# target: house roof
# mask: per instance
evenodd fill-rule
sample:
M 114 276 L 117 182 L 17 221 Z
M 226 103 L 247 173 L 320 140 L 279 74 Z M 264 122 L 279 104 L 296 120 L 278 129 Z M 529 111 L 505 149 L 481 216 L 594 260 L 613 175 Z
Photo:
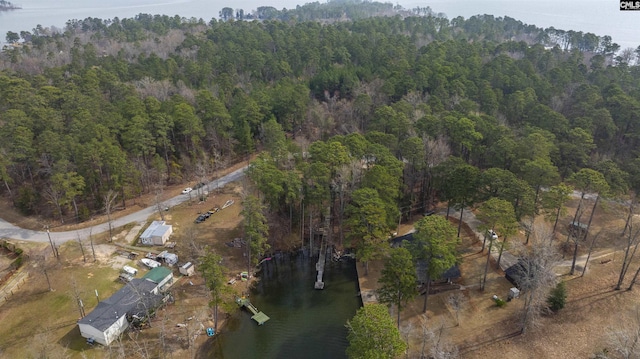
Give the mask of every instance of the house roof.
M 146 313 L 149 308 L 154 307 L 162 300 L 162 296 L 150 293 L 155 288 L 155 284 L 147 280 L 135 278 L 110 297 L 100 302 L 93 311 L 78 321 L 78 324 L 88 324 L 101 331 L 104 331 L 115 323 L 120 318 L 125 315 L 138 315 Z
M 533 278 L 537 272 L 541 268 L 534 263 L 531 263 L 520 258 L 517 263 L 509 267 L 505 271 L 505 278 L 509 281 L 515 286 L 522 291 L 523 278 L 525 281 L 529 276 L 529 279 Z
M 167 225 L 166 226 L 165 221 L 153 221 L 149 226 L 142 234 L 140 238 L 144 239 L 145 238 L 149 238 L 157 236 L 162 236 L 173 227 L 171 225 Z
M 438 279 L 448 279 L 452 280 L 457 279 L 461 277 L 461 273 L 460 268 L 456 265 L 454 265 L 448 269 L 438 278 L 433 278 L 433 280 Z M 411 242 L 415 239 L 413 236 L 414 232 L 411 232 L 402 236 L 396 237 L 391 240 L 391 247 L 396 248 L 402 246 L 406 242 Z M 426 278 L 424 276 L 428 267 L 426 262 L 423 260 L 418 260 L 416 263 L 416 268 L 418 276 L 418 280 L 422 282 L 426 282 Z
M 391 240 L 391 245 L 394 249 L 395 248 L 402 246 L 403 242 L 406 241 L 410 242 L 414 240 L 413 236 L 414 232 L 411 232 L 404 235 L 396 237 Z
M 588 225 L 577 221 L 572 221 L 570 224 L 570 226 L 577 228 L 579 228 L 585 230 L 588 228 Z
M 152 269 L 143 276 L 143 278 L 147 280 L 157 284 L 161 282 L 162 280 L 168 276 L 173 274 L 173 273 L 169 268 L 162 266 L 160 266 Z

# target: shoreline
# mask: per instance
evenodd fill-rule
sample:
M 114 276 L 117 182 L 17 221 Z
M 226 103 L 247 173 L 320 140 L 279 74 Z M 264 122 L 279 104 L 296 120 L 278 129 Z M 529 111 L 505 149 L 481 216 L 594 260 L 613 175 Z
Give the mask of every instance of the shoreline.
M 361 298 L 362 305 L 363 307 L 370 304 L 374 304 L 379 303 L 375 292 L 375 286 L 371 284 L 373 283 L 372 273 L 371 269 L 372 263 L 369 263 L 369 273 L 365 274 L 364 264 L 356 259 L 355 263 L 356 271 L 358 279 L 358 287 L 359 291 L 358 293 Z

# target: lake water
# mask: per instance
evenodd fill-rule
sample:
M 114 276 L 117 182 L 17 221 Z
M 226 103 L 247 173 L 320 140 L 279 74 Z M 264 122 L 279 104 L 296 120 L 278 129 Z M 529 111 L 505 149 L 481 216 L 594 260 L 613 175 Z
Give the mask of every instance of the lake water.
M 608 35 L 612 36 L 614 42 L 618 43 L 622 49 L 628 47 L 637 48 L 640 44 L 640 11 L 619 11 L 619 2 L 612 0 L 531 0 L 527 1 L 521 0 L 448 0 L 416 1 L 409 0 L 401 4 L 406 8 L 430 6 L 433 11 L 446 13 L 449 19 L 458 16 L 469 17 L 478 14 L 490 14 L 496 16 L 508 16 L 526 23 L 545 28 L 553 26 L 558 29 L 590 32 L 599 36 Z
M 261 326 L 251 319 L 251 314 L 243 309 L 231 318 L 221 334 L 211 339 L 201 351 L 199 358 L 237 359 L 258 358 L 267 359 L 274 358 L 337 359 L 346 358 L 345 352 L 347 345 L 345 324 L 347 320 L 352 318 L 362 303 L 358 293 L 357 275 L 354 261 L 327 262 L 324 276 L 325 290 L 314 290 L 314 284 L 316 277 L 315 264 L 317 257 L 311 260 L 300 254 L 270 260 L 260 274 L 260 280 L 249 297 L 252 303 L 271 319 Z
M 508 16 L 541 27 L 554 27 L 565 30 L 572 30 L 595 33 L 597 35 L 610 35 L 622 48 L 631 47 L 636 48 L 640 43 L 640 11 L 620 11 L 618 2 L 611 0 L 568 0 L 564 1 L 550 0 L 439 0 L 425 1 L 405 0 L 400 2 L 392 1 L 406 8 L 430 6 L 435 12 L 443 12 L 450 18 L 461 16 L 466 18 L 478 14 L 490 14 L 496 16 Z M 220 9 L 226 6 L 251 11 L 259 6 L 270 5 L 279 9 L 292 8 L 305 2 L 293 0 L 279 0 L 275 2 L 256 0 L 237 0 L 225 2 L 212 0 L 58 0 L 14 0 L 14 4 L 20 5 L 23 9 L 9 12 L 0 12 L 0 43 L 4 42 L 7 31 L 30 31 L 39 24 L 45 27 L 53 26 L 62 28 L 69 19 L 83 19 L 89 17 L 108 19 L 115 17 L 123 18 L 132 17 L 140 13 L 175 15 L 188 18 L 195 17 L 207 21 L 218 16 Z

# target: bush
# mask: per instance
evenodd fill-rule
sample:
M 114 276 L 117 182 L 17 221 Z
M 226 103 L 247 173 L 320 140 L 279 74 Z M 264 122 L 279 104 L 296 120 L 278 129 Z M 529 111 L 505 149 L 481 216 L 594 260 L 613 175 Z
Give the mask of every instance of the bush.
M 80 205 L 78 211 L 78 216 L 80 221 L 85 221 L 91 218 L 91 213 L 89 209 L 86 205 Z
M 504 300 L 500 298 L 498 298 L 494 299 L 494 300 L 497 306 L 501 308 L 502 307 L 506 306 L 507 302 Z
M 552 311 L 556 312 L 564 308 L 566 301 L 567 294 L 566 291 L 566 287 L 564 282 L 559 282 L 556 286 L 551 292 L 547 299 L 547 303 Z
M 35 214 L 35 208 L 37 204 L 38 198 L 37 194 L 34 189 L 28 186 L 24 186 L 19 188 L 18 193 L 18 197 L 16 200 L 16 206 L 22 214 L 26 215 L 30 215 Z

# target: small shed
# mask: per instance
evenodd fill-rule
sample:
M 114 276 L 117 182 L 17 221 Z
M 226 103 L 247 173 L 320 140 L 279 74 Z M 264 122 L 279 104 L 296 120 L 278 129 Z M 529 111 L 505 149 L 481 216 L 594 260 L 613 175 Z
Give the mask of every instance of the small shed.
M 162 261 L 168 265 L 168 266 L 172 266 L 175 265 L 178 261 L 178 257 L 177 255 L 173 253 L 169 253 L 168 251 L 162 251 L 157 257 L 157 259 Z
M 173 282 L 173 273 L 170 269 L 166 267 L 161 266 L 152 269 L 143 276 L 142 278 L 157 284 L 154 292 L 164 292 Z
M 586 232 L 587 232 L 588 226 L 587 224 L 576 221 L 572 221 L 568 226 L 568 230 L 570 235 L 580 238 L 583 237 Z
M 147 245 L 164 245 L 168 240 L 171 234 L 173 233 L 171 225 L 167 225 L 165 221 L 153 221 L 140 237 L 140 244 Z
M 180 265 L 179 272 L 182 274 L 186 276 L 191 276 L 195 274 L 195 266 L 190 262 L 188 262 L 181 266 Z

